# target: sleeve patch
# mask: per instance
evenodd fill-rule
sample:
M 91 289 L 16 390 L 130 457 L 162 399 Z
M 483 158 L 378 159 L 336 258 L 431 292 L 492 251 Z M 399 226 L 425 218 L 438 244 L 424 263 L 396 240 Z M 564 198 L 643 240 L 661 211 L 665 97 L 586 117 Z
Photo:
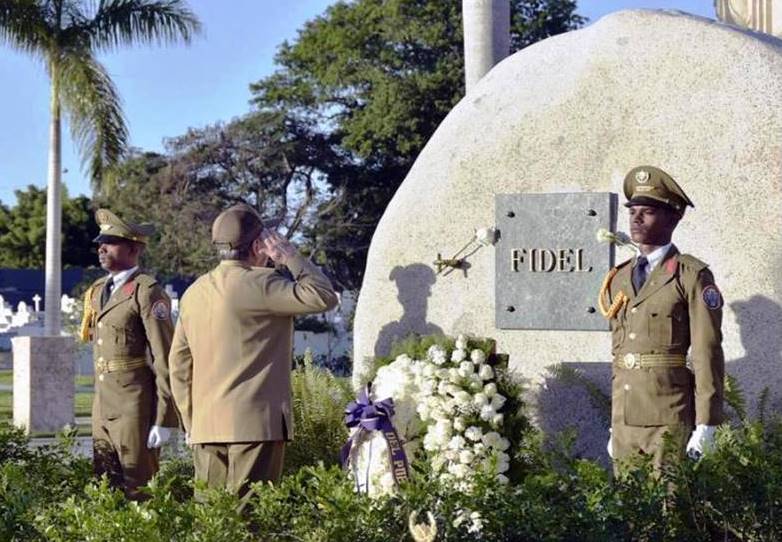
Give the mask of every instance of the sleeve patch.
M 151 313 L 156 319 L 161 320 L 166 320 L 170 318 L 170 312 L 169 308 L 167 304 L 164 300 L 158 300 L 152 305 L 151 309 Z
M 705 304 L 710 310 L 716 310 L 722 307 L 723 301 L 721 294 L 715 285 L 709 285 L 702 291 L 702 297 Z

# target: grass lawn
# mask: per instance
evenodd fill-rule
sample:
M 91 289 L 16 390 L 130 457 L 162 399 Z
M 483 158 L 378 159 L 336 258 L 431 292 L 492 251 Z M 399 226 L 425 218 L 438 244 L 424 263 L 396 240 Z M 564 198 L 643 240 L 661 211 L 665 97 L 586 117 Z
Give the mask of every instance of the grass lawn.
M 92 387 L 94 384 L 94 377 L 91 375 L 77 375 L 75 378 L 75 385 L 78 387 Z M 5 370 L 0 370 L 0 385 L 9 385 L 9 386 L 13 384 L 13 371 L 9 369 Z
M 76 417 L 89 417 L 91 414 L 91 408 L 94 393 L 80 392 L 75 394 L 75 404 L 74 413 Z M 5 420 L 10 420 L 12 417 L 12 405 L 13 401 L 11 392 L 3 391 L 0 394 L 0 421 Z

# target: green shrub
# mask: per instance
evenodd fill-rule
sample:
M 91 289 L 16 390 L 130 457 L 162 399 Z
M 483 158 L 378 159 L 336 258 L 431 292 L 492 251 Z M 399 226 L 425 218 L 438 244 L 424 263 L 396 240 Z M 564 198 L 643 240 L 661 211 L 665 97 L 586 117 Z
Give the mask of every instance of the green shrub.
M 744 416 L 718 431 L 716 448 L 697 462 L 689 460 L 668 464 L 659 475 L 643 460 L 617 478 L 594 462 L 571 457 L 566 435 L 559 447 L 544 450 L 541 434 L 523 424 L 518 427 L 513 451 L 523 466 L 509 484 L 501 484 L 493 477 L 477 477 L 474 492 L 462 492 L 438 482 L 423 462 L 416 462 L 411 481 L 394 494 L 373 499 L 358 493 L 344 471 L 335 466 L 337 452 L 346 435 L 342 423 L 342 409 L 350 397 L 348 384 L 306 363 L 294 373 L 296 440 L 288 449 L 288 473 L 277 485 L 257 484 L 243 514 L 238 513 L 238 498 L 223 491 L 204 491 L 204 503 L 192 500 L 192 462 L 188 456 L 167 460 L 148 488 L 149 500 L 132 504 L 104 481 L 91 478 L 89 462 L 70 453 L 72 434 L 63 435 L 58 445 L 32 449 L 22 432 L 0 423 L 0 541 L 139 542 L 198 541 L 396 542 L 411 539 L 407 533 L 410 514 L 416 511 L 423 522 L 427 511 L 434 513 L 438 531 L 437 541 L 671 541 L 782 541 L 782 421 L 760 409 L 761 419 L 751 422 Z M 734 399 L 742 394 L 733 382 Z
M 34 526 L 34 521 L 37 511 L 64 500 L 70 495 L 78 493 L 88 480 L 91 474 L 91 467 L 88 461 L 71 453 L 75 432 L 63 434 L 56 445 L 33 448 L 29 447 L 29 440 L 22 431 L 6 423 L 0 423 L 0 540 L 34 540 L 40 538 Z
M 294 425 L 294 440 L 286 445 L 285 458 L 285 473 L 293 473 L 305 466 L 321 463 L 326 466 L 335 465 L 339 462 L 339 450 L 347 439 L 348 433 L 344 423 L 344 410 L 351 397 L 351 392 L 348 380 L 336 378 L 327 370 L 314 366 L 309 349 L 304 357 L 302 364 L 292 372 L 292 389 Z

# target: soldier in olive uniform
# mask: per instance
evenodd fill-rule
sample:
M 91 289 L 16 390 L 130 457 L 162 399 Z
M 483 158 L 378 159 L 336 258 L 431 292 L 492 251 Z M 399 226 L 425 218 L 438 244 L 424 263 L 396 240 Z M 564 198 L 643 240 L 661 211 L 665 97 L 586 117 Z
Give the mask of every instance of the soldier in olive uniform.
M 171 397 L 167 362 L 173 331 L 169 298 L 153 277 L 139 270 L 138 261 L 147 240 L 155 229 L 150 225 L 137 225 L 126 222 L 107 210 L 101 209 L 95 214 L 101 233 L 96 239 L 100 264 L 110 274 L 94 282 L 85 295 L 85 310 L 81 338 L 92 343 L 95 367 L 95 395 L 92 412 L 93 458 L 95 475 L 107 474 L 113 486 L 123 489 L 128 497 L 134 499 L 144 498 L 137 488 L 146 484 L 158 470 L 159 448 L 170 437 L 170 428 L 177 427 L 177 418 Z
M 285 442 L 293 438 L 290 378 L 292 364 L 294 315 L 322 312 L 334 307 L 338 301 L 329 280 L 318 267 L 305 258 L 282 236 L 265 228 L 259 214 L 249 205 L 238 204 L 221 213 L 212 224 L 212 239 L 221 257 L 220 264 L 189 287 L 182 299 L 170 356 L 172 390 L 189 442 L 193 448 L 196 480 L 205 481 L 209 487 L 226 488 L 245 497 L 250 482 L 277 481 L 282 471 Z M 276 264 L 286 265 L 292 276 L 265 266 L 270 257 Z
M 723 393 L 724 363 L 721 328 L 723 299 L 706 264 L 692 256 L 680 253 L 671 242 L 672 235 L 687 206 L 693 204 L 678 184 L 664 171 L 649 165 L 631 169 L 624 180 L 624 191 L 629 209 L 631 237 L 639 247 L 640 255 L 611 269 L 600 295 L 605 315 L 610 319 L 612 334 L 613 373 L 612 382 L 612 435 L 608 447 L 609 454 L 617 461 L 641 454 L 652 455 L 658 468 L 663 462 L 663 435 L 669 433 L 678 450 L 697 457 L 711 443 L 716 426 L 723 421 Z

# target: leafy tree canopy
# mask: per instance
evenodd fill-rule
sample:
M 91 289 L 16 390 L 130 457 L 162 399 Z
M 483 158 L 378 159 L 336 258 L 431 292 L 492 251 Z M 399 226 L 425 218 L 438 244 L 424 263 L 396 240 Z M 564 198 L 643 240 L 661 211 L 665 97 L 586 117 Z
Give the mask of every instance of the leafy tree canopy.
M 13 268 L 43 268 L 44 262 L 46 235 L 46 190 L 30 184 L 26 190 L 15 190 L 17 201 L 16 206 L 10 207 L 0 203 L 0 267 Z M 91 242 L 98 234 L 98 228 L 93 219 L 90 200 L 84 196 L 69 198 L 63 185 L 63 204 L 62 215 L 63 249 L 62 262 L 65 267 L 87 267 L 96 264 L 95 245 Z

